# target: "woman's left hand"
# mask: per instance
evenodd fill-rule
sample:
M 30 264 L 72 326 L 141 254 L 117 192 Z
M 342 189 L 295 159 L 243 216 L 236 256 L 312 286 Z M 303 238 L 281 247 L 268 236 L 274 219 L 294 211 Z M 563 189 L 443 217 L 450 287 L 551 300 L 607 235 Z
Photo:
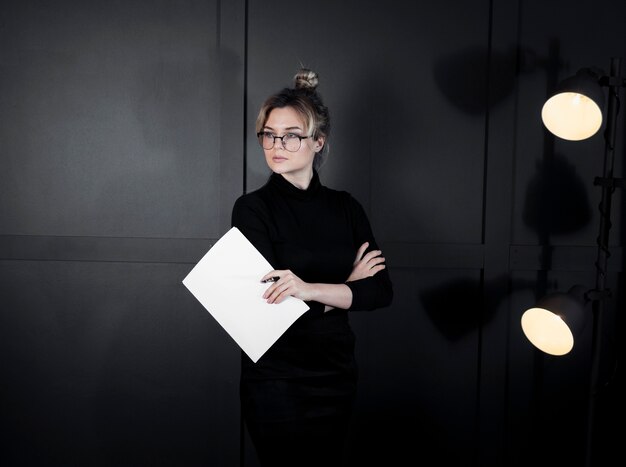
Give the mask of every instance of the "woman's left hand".
M 305 301 L 313 299 L 310 295 L 311 290 L 311 285 L 303 281 L 290 270 L 274 270 L 265 275 L 262 280 L 266 280 L 272 277 L 279 277 L 279 279 L 268 288 L 263 295 L 263 298 L 267 300 L 267 303 L 281 303 L 286 297 L 291 296 Z
M 386 267 L 385 263 L 385 259 L 382 255 L 381 250 L 373 250 L 367 253 L 364 253 L 369 245 L 369 242 L 365 242 L 360 247 L 357 252 L 353 265 L 353 269 L 346 282 L 354 281 L 375 275 L 378 272 Z

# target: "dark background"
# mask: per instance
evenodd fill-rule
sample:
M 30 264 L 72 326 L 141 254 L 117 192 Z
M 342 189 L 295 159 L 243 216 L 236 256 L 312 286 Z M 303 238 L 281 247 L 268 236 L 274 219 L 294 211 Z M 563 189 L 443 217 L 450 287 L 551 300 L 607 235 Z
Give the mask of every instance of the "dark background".
M 290 2 L 282 0 L 183 1 L 147 0 L 69 1 L 1 0 L 0 15 L 0 325 L 1 465 L 6 466 L 257 466 L 240 419 L 238 401 L 239 349 L 180 282 L 230 224 L 230 211 L 236 197 L 261 185 L 269 173 L 253 133 L 256 113 L 264 97 L 288 84 L 301 63 L 316 70 L 333 120 L 329 160 L 320 173 L 324 184 L 352 192 L 364 205 L 389 264 L 396 299 L 388 309 L 352 314 L 361 374 L 358 403 L 348 451 L 348 465 L 423 465 L 434 456 L 436 465 L 489 466 L 584 465 L 591 334 L 589 324 L 572 353 L 560 358 L 541 355 L 525 339 L 519 324 L 522 312 L 547 292 L 581 284 L 594 286 L 600 191 L 592 179 L 602 174 L 604 146 L 602 134 L 576 144 L 551 137 L 540 122 L 541 105 L 556 83 L 585 65 L 608 69 L 611 57 L 622 57 L 622 76 L 626 67 L 626 1 L 494 0 Z M 612 292 L 604 317 L 594 465 L 624 463 L 624 222 L 621 190 L 613 198 L 608 285 Z M 619 114 L 614 176 L 624 177 L 624 112 Z

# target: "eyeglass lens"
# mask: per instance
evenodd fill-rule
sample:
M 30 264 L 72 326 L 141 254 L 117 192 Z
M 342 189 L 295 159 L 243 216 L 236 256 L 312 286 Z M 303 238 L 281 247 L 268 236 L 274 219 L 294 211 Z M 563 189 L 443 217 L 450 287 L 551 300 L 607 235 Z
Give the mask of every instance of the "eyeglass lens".
M 276 136 L 269 132 L 261 132 L 258 137 L 260 144 L 264 149 L 268 150 L 273 148 L 276 140 L 280 140 L 280 143 L 284 149 L 291 152 L 295 152 L 299 150 L 301 145 L 301 139 L 303 138 L 298 135 L 291 133 L 286 134 L 282 136 Z

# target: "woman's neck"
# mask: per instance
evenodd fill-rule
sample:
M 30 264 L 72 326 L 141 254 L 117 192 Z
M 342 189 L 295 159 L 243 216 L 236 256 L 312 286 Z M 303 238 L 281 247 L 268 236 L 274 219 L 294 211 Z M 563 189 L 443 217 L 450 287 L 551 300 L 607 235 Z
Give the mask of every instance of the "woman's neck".
M 297 188 L 303 190 L 307 190 L 310 184 L 313 177 L 313 170 L 311 170 L 301 173 L 296 174 L 290 173 L 281 174 L 286 180 Z

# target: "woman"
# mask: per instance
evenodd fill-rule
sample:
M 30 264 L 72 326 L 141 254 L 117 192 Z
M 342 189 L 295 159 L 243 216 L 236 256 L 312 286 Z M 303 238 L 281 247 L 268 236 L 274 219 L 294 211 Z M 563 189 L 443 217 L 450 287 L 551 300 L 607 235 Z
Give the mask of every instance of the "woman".
M 316 89 L 319 77 L 312 70 L 302 69 L 296 74 L 294 87 L 284 89 L 268 98 L 260 110 L 256 124 L 256 131 L 268 165 L 272 172 L 266 184 L 257 190 L 241 196 L 233 207 L 232 222 L 255 246 L 275 269 L 258 279 L 271 282 L 262 297 L 269 303 L 279 303 L 289 295 L 305 301 L 309 308 L 255 364 L 242 352 L 241 393 L 242 412 L 261 464 L 268 467 L 317 465 L 340 466 L 353 402 L 356 394 L 357 368 L 354 356 L 354 336 L 350 327 L 347 311 L 372 310 L 390 305 L 393 293 L 392 286 L 382 253 L 378 249 L 363 207 L 349 193 L 328 188 L 321 184 L 318 173 L 327 145 L 330 127 L 329 113 Z

